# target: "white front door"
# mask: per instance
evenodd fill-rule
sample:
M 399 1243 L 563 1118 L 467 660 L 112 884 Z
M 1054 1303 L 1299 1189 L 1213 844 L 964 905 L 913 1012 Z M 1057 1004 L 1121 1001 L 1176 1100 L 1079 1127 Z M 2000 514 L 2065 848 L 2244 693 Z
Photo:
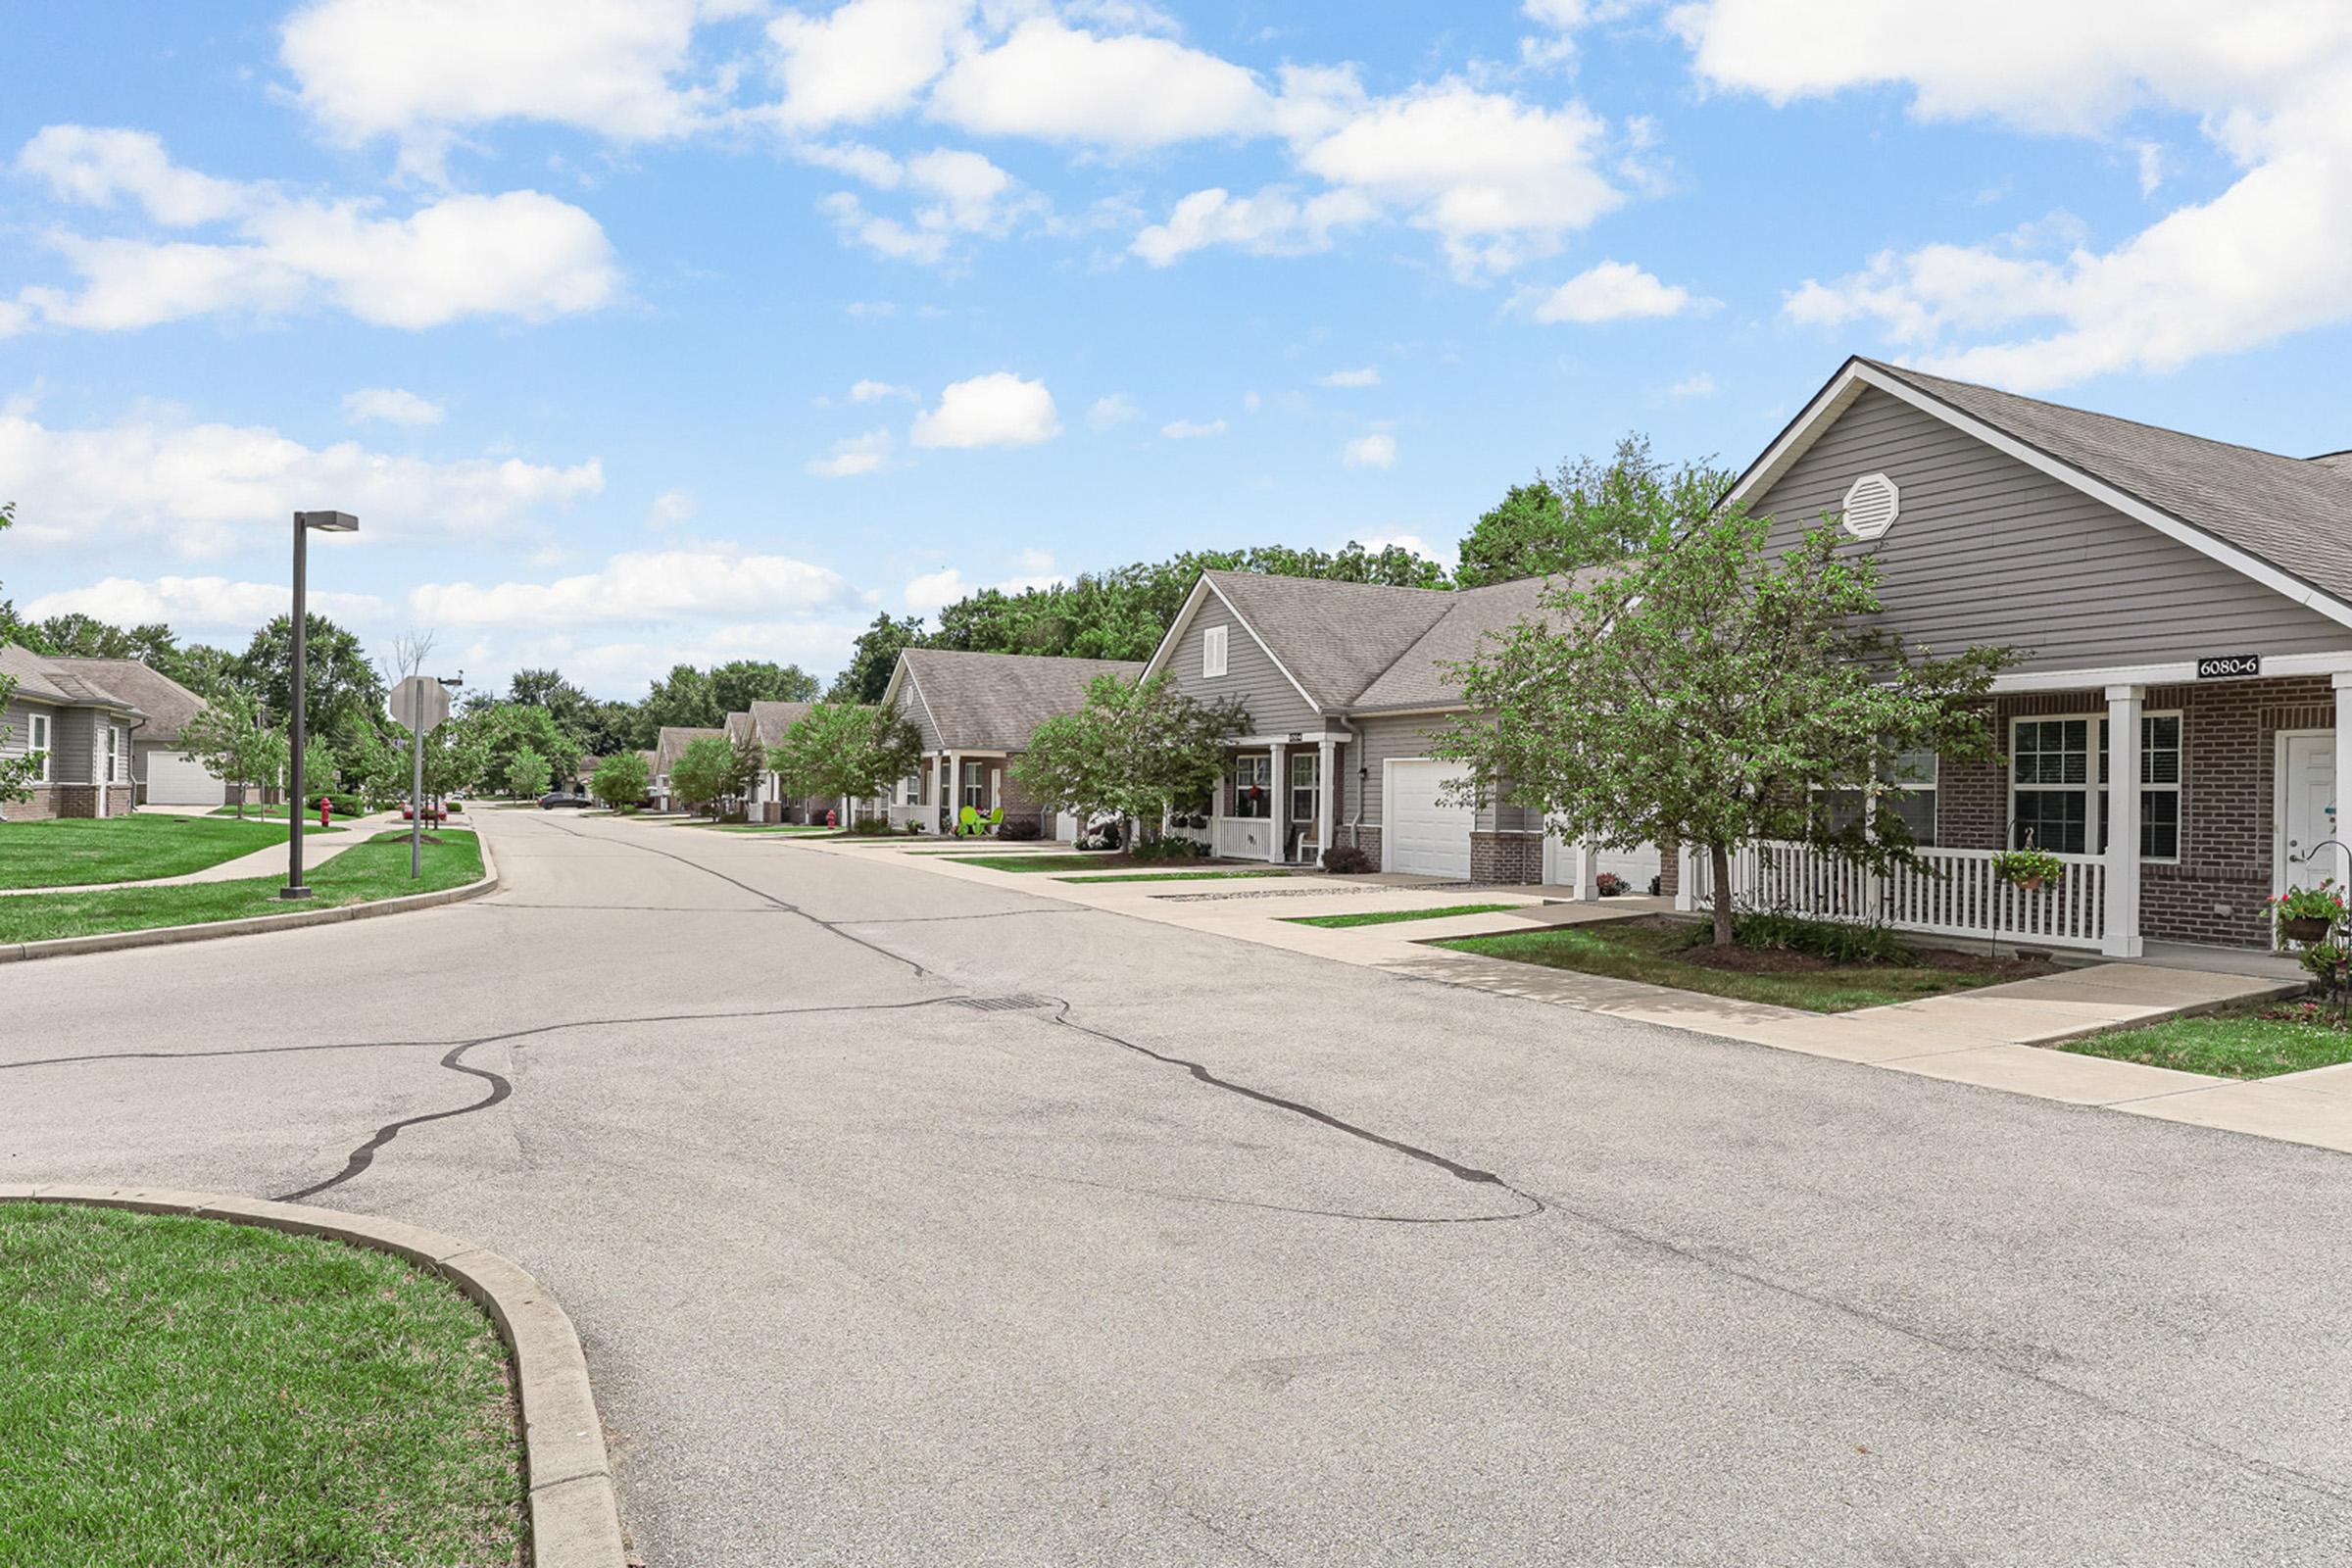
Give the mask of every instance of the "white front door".
M 1392 761 L 1388 765 L 1387 823 L 1383 838 L 1385 870 L 1463 878 L 1470 875 L 1473 809 L 1445 799 L 1442 786 L 1466 777 L 1468 771 L 1458 763 L 1428 760 Z
M 2339 846 L 2335 816 L 2334 737 L 2332 731 L 2283 733 L 2281 744 L 2276 886 L 2281 891 L 2290 886 L 2314 886 L 2329 876 L 2343 885 L 2352 852 Z

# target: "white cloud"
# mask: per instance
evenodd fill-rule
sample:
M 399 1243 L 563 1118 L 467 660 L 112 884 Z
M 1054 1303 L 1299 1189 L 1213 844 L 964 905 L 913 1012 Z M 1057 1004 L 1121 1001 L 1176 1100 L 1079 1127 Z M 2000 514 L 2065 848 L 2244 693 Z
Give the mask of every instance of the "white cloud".
M 445 410 L 439 405 L 402 388 L 362 388 L 347 394 L 341 402 L 346 420 L 353 423 L 378 421 L 413 426 L 438 424 L 444 419 Z
M 1605 260 L 1549 291 L 1530 290 L 1519 300 L 1538 321 L 1591 324 L 1622 319 L 1670 318 L 1706 303 L 1694 300 L 1684 286 L 1664 284 L 1658 277 L 1631 264 Z
M 902 398 L 911 401 L 919 401 L 918 395 L 911 389 L 870 378 L 863 378 L 855 383 L 850 390 L 850 397 L 853 403 L 869 403 L 888 398 Z
M 1189 252 L 1212 245 L 1230 245 L 1259 255 L 1297 255 L 1328 249 L 1335 230 L 1362 224 L 1379 217 L 1379 208 L 1364 194 L 1351 190 L 1327 191 L 1301 201 L 1292 187 L 1276 185 L 1240 198 L 1217 186 L 1190 193 L 1175 204 L 1165 221 L 1142 229 L 1131 244 L 1131 252 L 1157 269 L 1171 265 Z
M 2114 139 L 2137 113 L 2186 115 L 2242 173 L 2216 197 L 2184 206 L 2102 251 L 2085 240 L 2038 254 L 2013 237 L 1884 253 L 1844 277 L 1806 280 L 1787 298 L 1792 320 L 1843 328 L 1865 320 L 1931 368 L 2036 391 L 2122 369 L 2168 371 L 2205 356 L 2244 350 L 2297 331 L 2352 320 L 2352 126 L 2341 107 L 2352 95 L 2352 10 L 2292 0 L 2249 0 L 2233 7 L 2095 0 L 2058 7 L 2009 0 L 1960 7 L 1881 7 L 1862 0 L 1834 0 L 1798 16 L 1763 0 L 1711 0 L 1680 7 L 1670 18 L 1708 83 L 1783 102 L 1893 83 L 1910 88 L 1914 113 L 1924 120 L 1990 119 L 2026 130 Z M 2140 166 L 2144 185 L 2162 175 L 2162 159 Z
M 649 507 L 645 524 L 655 531 L 665 531 L 682 525 L 696 516 L 698 506 L 695 498 L 687 492 L 673 490 L 657 495 Z
M 909 109 L 922 89 L 946 68 L 953 50 L 970 41 L 967 25 L 973 0 L 849 0 L 821 18 L 789 9 L 768 24 L 767 34 L 777 51 L 776 73 L 786 94 L 772 115 L 784 126 L 800 131 L 868 122 Z
M 42 595 L 23 607 L 22 613 L 33 619 L 76 612 L 124 627 L 163 620 L 184 636 L 222 632 L 247 632 L 290 612 L 291 584 L 230 580 L 221 576 L 164 576 L 148 581 L 110 575 L 89 586 Z M 305 594 L 310 611 L 348 624 L 380 619 L 388 607 L 374 595 L 322 591 L 312 585 Z
M 1418 535 L 1410 533 L 1384 534 L 1357 540 L 1367 552 L 1376 554 L 1390 547 L 1400 548 L 1423 559 L 1438 561 L 1443 559 Z
M 944 389 L 939 406 L 917 416 L 909 436 L 916 447 L 964 449 L 1036 444 L 1059 435 L 1061 428 L 1052 395 L 1042 381 L 1024 379 L 1010 372 L 996 372 L 953 383 Z
M 1032 548 L 1019 552 L 1016 571 L 993 582 L 974 585 L 958 568 L 947 567 L 912 577 L 901 592 L 907 609 L 928 615 L 985 586 L 1011 595 L 1056 585 L 1066 580 L 1051 553 Z
M 1276 102 L 1250 71 L 1162 37 L 1134 34 L 1101 36 L 1041 16 L 1023 23 L 999 46 L 962 57 L 940 79 L 929 100 L 929 114 L 978 134 L 1020 136 L 1138 151 L 1198 138 L 1254 134 L 1272 126 Z
M 1046 212 L 1046 202 L 1032 193 L 1024 193 L 1010 175 L 983 156 L 964 150 L 942 148 L 906 160 L 903 167 L 904 183 L 919 198 L 908 220 L 874 214 L 854 193 L 836 192 L 819 203 L 844 237 L 888 257 L 935 265 L 949 259 L 959 236 L 1003 237 L 1019 220 Z
M 1351 440 L 1342 449 L 1343 466 L 1352 468 L 1388 469 L 1394 467 L 1398 457 L 1396 439 L 1388 433 L 1373 433 Z
M 903 591 L 904 600 L 908 608 L 922 613 L 931 613 L 964 597 L 969 590 L 959 570 L 951 567 L 919 575 L 909 580 Z
M 1159 433 L 1165 438 L 1178 440 L 1201 438 L 1226 433 L 1228 426 L 1227 421 L 1221 416 L 1209 421 L 1197 421 L 1189 419 L 1179 419 L 1163 424 Z
M 1656 395 L 1659 400 L 1667 402 L 1690 401 L 1714 396 L 1719 390 L 1719 384 L 1709 372 L 1701 371 L 1662 388 Z
M 1316 378 L 1315 384 L 1326 388 L 1352 389 L 1375 387 L 1382 383 L 1382 374 L 1376 367 L 1334 370 Z
M 317 0 L 290 15 L 281 29 L 279 59 L 295 78 L 297 99 L 318 123 L 339 139 L 354 144 L 382 134 L 402 139 L 411 170 L 435 174 L 452 131 L 516 118 L 552 122 L 624 141 L 672 137 L 703 125 L 718 103 L 715 88 L 680 83 L 690 67 L 694 26 L 703 16 L 739 8 L 697 0 L 502 0 L 490 6 L 466 0 Z
M 507 581 L 483 587 L 465 581 L 420 584 L 408 595 L 408 610 L 422 623 L 456 627 L 565 625 L 639 622 L 730 615 L 769 616 L 858 608 L 863 601 L 846 579 L 830 569 L 785 556 L 715 550 L 678 550 L 615 554 L 598 570 L 544 582 Z
M 1114 393 L 1099 398 L 1089 407 L 1086 417 L 1090 427 L 1099 431 L 1107 430 L 1132 421 L 1142 416 L 1142 410 L 1123 393 Z
M 893 440 L 888 430 L 877 429 L 861 435 L 835 441 L 827 457 L 809 460 L 805 470 L 817 477 L 838 478 L 865 475 L 880 471 L 886 464 L 893 448 Z
M 220 556 L 257 540 L 281 541 L 293 510 L 330 505 L 361 517 L 361 543 L 513 535 L 550 510 L 601 492 L 605 477 L 597 460 L 560 467 L 490 457 L 436 463 L 372 451 L 352 440 L 313 449 L 267 426 L 184 423 L 163 414 L 142 414 L 105 427 L 55 430 L 19 415 L 0 415 L 0 473 L 6 473 L 22 518 L 10 545 L 162 550 L 192 559 Z
M 65 201 L 105 206 L 123 192 L 137 197 L 156 221 L 175 225 L 218 220 L 234 227 L 236 241 L 94 238 L 57 229 L 45 237 L 82 281 L 76 292 L 36 284 L 19 292 L 14 325 L 127 329 L 217 312 L 270 316 L 332 305 L 372 323 L 419 329 L 484 314 L 537 319 L 601 308 L 618 296 L 620 277 L 609 242 L 597 221 L 581 209 L 535 191 L 445 196 L 400 218 L 381 216 L 372 201 L 290 198 L 272 186 L 214 180 L 173 167 L 151 137 L 54 125 L 29 142 L 20 160 Z

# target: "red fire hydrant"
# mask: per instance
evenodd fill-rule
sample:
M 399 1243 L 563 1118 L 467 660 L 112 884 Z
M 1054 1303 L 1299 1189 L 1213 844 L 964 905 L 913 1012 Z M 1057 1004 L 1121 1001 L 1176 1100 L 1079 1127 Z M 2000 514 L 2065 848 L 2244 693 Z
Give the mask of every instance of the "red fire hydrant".
M 331 796 L 321 796 L 319 800 L 319 822 L 321 829 L 330 826 L 331 808 Z
M 826 825 L 830 827 L 839 827 L 839 822 L 838 810 L 828 809 Z

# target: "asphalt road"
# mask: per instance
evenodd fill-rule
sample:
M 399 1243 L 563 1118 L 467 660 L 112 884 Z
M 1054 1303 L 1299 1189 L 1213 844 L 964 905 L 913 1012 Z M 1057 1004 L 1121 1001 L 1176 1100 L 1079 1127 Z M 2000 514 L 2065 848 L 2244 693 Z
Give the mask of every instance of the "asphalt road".
M 507 889 L 447 911 L 246 940 L 0 967 L 0 1180 L 132 1181 L 305 1200 L 409 1219 L 510 1253 L 557 1292 L 579 1325 L 613 1439 L 625 1523 L 656 1568 L 779 1564 L 2339 1564 L 2352 1559 L 2352 1158 L 1883 1072 L 1359 969 L 784 842 L 664 825 L 489 813 Z

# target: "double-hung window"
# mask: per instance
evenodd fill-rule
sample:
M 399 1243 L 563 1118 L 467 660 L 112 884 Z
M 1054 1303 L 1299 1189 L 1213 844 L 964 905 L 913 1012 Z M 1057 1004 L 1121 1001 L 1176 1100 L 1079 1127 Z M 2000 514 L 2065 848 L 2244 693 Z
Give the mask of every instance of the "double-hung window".
M 1241 756 L 1235 760 L 1233 815 L 1246 818 L 1268 818 L 1272 815 L 1271 807 L 1272 790 L 1271 760 L 1269 755 Z
M 2011 738 L 2011 848 L 2030 846 L 2058 854 L 2104 854 L 2109 808 L 2109 724 L 2103 717 L 2085 715 L 2014 720 Z M 2140 857 L 2152 860 L 2176 860 L 2180 858 L 2183 724 L 2180 713 L 2142 714 L 2140 726 L 2141 810 Z
M 39 755 L 38 770 L 35 781 L 45 783 L 52 779 L 51 739 L 52 715 L 34 711 L 28 716 L 26 753 Z
M 986 762 L 968 761 L 962 764 L 961 788 L 959 805 L 984 810 L 989 809 L 987 766 Z
M 112 784 L 119 781 L 118 765 L 120 730 L 110 722 L 105 730 L 105 783 Z
M 1936 842 L 1936 806 L 1939 771 L 1937 752 L 1929 749 L 1897 753 L 1883 772 L 1876 787 L 1885 808 L 1902 819 L 1917 847 L 1934 847 Z M 1816 789 L 1813 801 L 1813 823 L 1815 832 L 1831 837 L 1865 825 L 1867 792 L 1858 788 Z
M 1303 753 L 1291 757 L 1290 819 L 1296 823 L 1315 820 L 1319 759 L 1318 753 Z

